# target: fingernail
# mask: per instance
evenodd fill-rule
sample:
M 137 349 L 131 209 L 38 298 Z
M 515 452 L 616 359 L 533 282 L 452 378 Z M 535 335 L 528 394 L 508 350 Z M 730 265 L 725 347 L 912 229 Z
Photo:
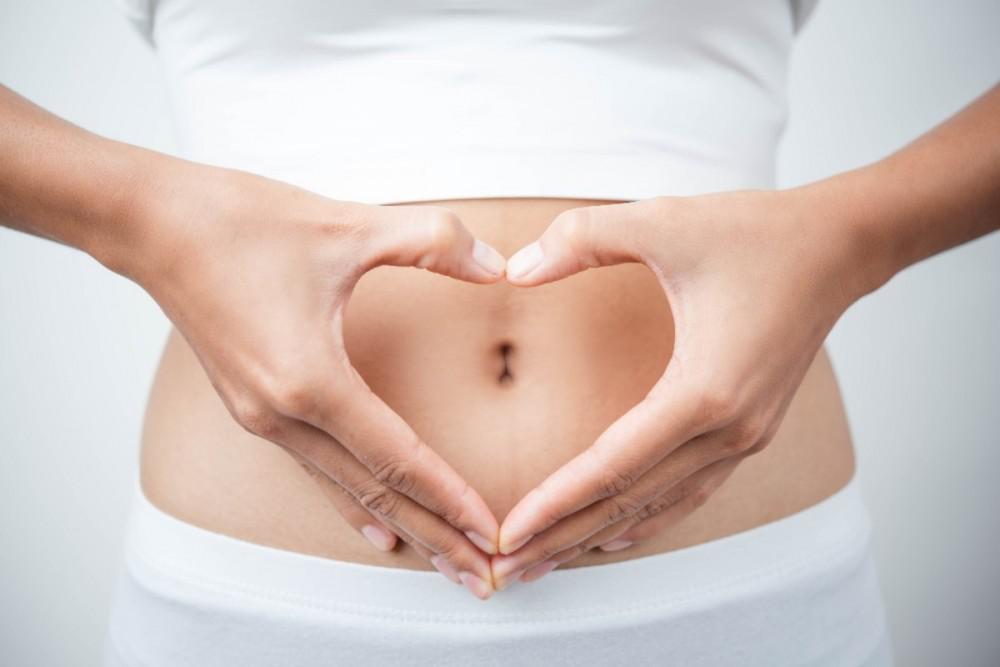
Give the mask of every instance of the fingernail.
M 461 581 L 457 573 L 445 559 L 442 555 L 436 554 L 430 558 L 431 563 L 435 566 L 435 568 L 450 580 L 457 584 L 461 585 Z
M 488 540 L 477 532 L 469 530 L 470 531 L 465 531 L 465 535 L 479 548 L 489 554 L 496 554 L 497 552 L 496 546 L 492 541 Z
M 506 263 L 504 257 L 496 250 L 487 244 L 475 238 L 473 248 L 473 257 L 477 264 L 488 272 L 494 275 L 499 275 L 503 273 Z
M 522 574 L 519 579 L 522 582 L 528 582 L 536 580 L 548 573 L 559 564 L 553 560 L 548 560 L 529 569 Z
M 510 258 L 507 263 L 507 277 L 518 279 L 524 277 L 539 265 L 544 258 L 544 254 L 539 243 L 536 241 L 521 249 Z
M 515 571 L 504 577 L 500 577 L 498 580 L 497 590 L 503 590 L 507 588 L 516 581 L 520 579 L 518 578 L 525 572 L 526 568 L 524 568 L 519 570 Z M 495 579 L 497 579 L 495 574 Z
M 461 581 L 473 594 L 483 600 L 488 599 L 492 593 L 491 587 L 484 580 L 468 571 L 463 571 L 458 574 Z
M 621 539 L 616 539 L 599 546 L 600 549 L 607 552 L 616 551 L 624 549 L 631 545 L 633 542 L 629 540 Z
M 366 524 L 360 530 L 368 540 L 378 549 L 386 552 L 391 551 L 394 545 L 394 540 L 392 535 L 383 528 L 370 524 Z
M 515 578 L 515 573 L 520 574 L 528 566 L 519 567 L 517 562 L 523 559 L 513 556 L 501 555 L 491 559 L 491 569 L 494 580 L 505 580 Z
M 534 535 L 529 535 L 512 544 L 509 543 L 505 546 L 501 545 L 500 551 L 505 555 L 512 553 L 521 547 L 529 541 Z

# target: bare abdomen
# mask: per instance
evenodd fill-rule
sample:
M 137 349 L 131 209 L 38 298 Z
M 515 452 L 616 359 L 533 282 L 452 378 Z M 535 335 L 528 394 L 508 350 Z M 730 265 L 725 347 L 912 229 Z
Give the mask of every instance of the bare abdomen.
M 666 367 L 672 348 L 673 327 L 667 302 L 651 273 L 640 264 L 591 270 L 548 286 L 526 289 L 503 283 L 487 286 L 466 284 L 416 269 L 383 267 L 366 274 L 355 291 L 345 319 L 345 340 L 353 363 L 371 387 L 482 494 L 499 521 L 529 489 L 585 448 L 616 418 L 641 399 Z M 401 540 L 394 553 L 380 553 L 341 518 L 309 476 L 283 450 L 242 430 L 230 417 L 183 338 L 172 331 L 150 397 L 143 441 L 142 482 L 147 495 L 160 508 L 190 523 L 253 542 L 341 560 L 427 570 L 434 569 Z M 849 480 L 854 468 L 853 452 L 836 382 L 824 350 L 820 350 L 771 445 L 743 462 L 720 490 L 695 513 L 656 539 L 616 553 L 589 552 L 563 568 L 609 562 L 660 552 L 716 538 L 787 515 L 829 496 Z M 589 202 L 564 199 L 496 199 L 433 202 L 453 209 L 473 233 L 508 255 L 538 236 L 559 211 Z

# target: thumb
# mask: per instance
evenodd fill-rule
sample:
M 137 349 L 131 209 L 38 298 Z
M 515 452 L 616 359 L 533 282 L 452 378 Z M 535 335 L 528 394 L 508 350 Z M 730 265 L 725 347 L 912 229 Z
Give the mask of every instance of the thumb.
M 384 218 L 376 243 L 377 249 L 374 265 L 413 266 L 461 280 L 478 283 L 495 282 L 504 275 L 505 259 L 496 249 L 473 236 L 453 211 L 439 206 L 404 206 L 387 208 L 389 214 Z
M 632 262 L 643 262 L 644 238 L 647 234 L 649 216 L 645 199 L 621 204 L 593 205 L 568 209 L 558 214 L 539 239 L 516 252 L 507 262 L 507 280 L 513 284 L 521 286 L 534 286 L 561 279 L 589 268 Z

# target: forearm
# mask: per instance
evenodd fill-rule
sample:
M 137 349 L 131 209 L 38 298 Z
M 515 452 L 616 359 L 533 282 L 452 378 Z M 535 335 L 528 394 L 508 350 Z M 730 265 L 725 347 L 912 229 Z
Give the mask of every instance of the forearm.
M 0 224 L 78 248 L 115 269 L 141 244 L 146 233 L 142 226 L 143 216 L 137 214 L 140 194 L 155 177 L 157 170 L 174 158 L 95 135 L 60 119 L 0 85 Z
M 854 267 L 862 277 L 861 294 L 876 289 L 905 267 L 1000 228 L 1000 88 L 999 84 L 937 127 L 883 160 L 798 189 L 830 222 L 851 235 L 856 259 Z

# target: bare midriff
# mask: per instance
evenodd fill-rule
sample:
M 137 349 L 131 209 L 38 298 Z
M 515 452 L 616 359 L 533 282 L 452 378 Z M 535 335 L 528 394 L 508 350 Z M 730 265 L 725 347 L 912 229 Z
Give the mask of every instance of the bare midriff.
M 345 338 L 350 359 L 369 386 L 478 491 L 500 522 L 519 499 L 557 468 L 588 447 L 603 430 L 644 396 L 667 366 L 673 347 L 673 323 L 665 296 L 651 272 L 641 264 L 593 269 L 549 285 L 520 289 L 509 284 L 471 285 L 414 268 L 380 267 L 365 275 L 355 290 L 345 316 Z M 230 416 L 185 340 L 172 329 L 150 395 L 143 438 L 141 480 L 146 496 L 160 509 L 188 523 L 254 543 L 338 560 L 431 571 L 432 565 L 401 539 L 393 552 L 380 552 L 342 518 L 318 484 L 285 450 L 243 430 Z M 815 504 L 842 488 L 854 473 L 854 453 L 837 383 L 825 349 L 820 349 L 773 440 L 764 450 L 747 458 L 703 506 L 656 537 L 618 552 L 590 551 L 561 567 L 577 567 L 620 561 L 701 543 L 777 520 Z M 508 255 L 537 238 L 560 210 L 607 201 L 503 198 L 428 202 L 454 210 L 473 234 Z

